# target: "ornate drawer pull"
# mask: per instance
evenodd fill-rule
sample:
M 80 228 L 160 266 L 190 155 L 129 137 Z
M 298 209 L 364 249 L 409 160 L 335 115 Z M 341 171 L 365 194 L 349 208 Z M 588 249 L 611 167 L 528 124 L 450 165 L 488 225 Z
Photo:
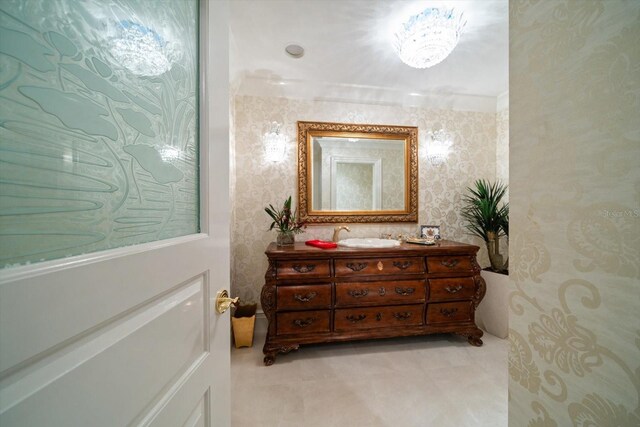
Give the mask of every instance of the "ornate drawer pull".
M 380 260 L 377 264 L 377 269 L 380 271 L 382 271 L 384 267 L 383 263 Z
M 365 289 L 360 290 L 354 289 L 349 290 L 348 293 L 348 294 L 354 298 L 359 298 L 368 295 L 369 290 L 365 288 Z
M 458 310 L 457 308 L 447 309 L 441 308 L 440 311 L 440 313 L 447 317 L 451 317 L 455 315 L 456 314 Z
M 306 273 L 310 272 L 314 270 L 316 266 L 315 264 L 305 264 L 307 265 L 294 264 L 292 267 L 296 272 L 301 273 Z
M 458 292 L 463 289 L 463 286 L 461 285 L 456 285 L 455 287 L 447 286 L 445 288 L 446 291 L 452 294 L 454 294 Z
M 355 272 L 360 271 L 367 267 L 368 263 L 364 262 L 366 263 L 348 263 L 346 264 L 347 268 L 348 268 Z
M 396 293 L 404 296 L 413 294 L 415 292 L 415 288 L 406 288 L 396 287 L 395 290 Z
M 384 287 L 380 287 L 378 291 L 379 296 L 384 296 L 386 293 L 386 289 Z
M 398 320 L 405 320 L 409 319 L 412 315 L 412 313 L 410 312 L 400 312 L 396 313 L 393 313 L 393 317 L 397 319 Z
M 308 302 L 315 298 L 317 295 L 317 293 L 315 292 L 311 292 L 304 296 L 303 296 L 299 294 L 294 294 L 294 298 L 296 301 L 303 302 L 303 303 Z
M 382 313 L 378 312 L 376 315 L 376 321 L 381 321 L 382 319 Z
M 458 265 L 459 261 L 458 259 L 451 259 L 447 260 L 443 260 L 441 261 L 441 265 L 442 265 L 449 268 L 453 268 Z
M 412 265 L 412 262 L 410 261 L 398 262 L 400 261 L 394 261 L 393 264 L 393 266 L 402 270 L 404 270 L 408 268 L 408 267 Z
M 356 323 L 364 320 L 367 316 L 364 314 L 360 314 L 358 315 L 350 315 L 346 316 L 346 319 L 353 323 Z
M 308 318 L 306 319 L 297 319 L 293 321 L 293 324 L 301 328 L 304 328 L 312 324 L 315 320 L 314 318 Z

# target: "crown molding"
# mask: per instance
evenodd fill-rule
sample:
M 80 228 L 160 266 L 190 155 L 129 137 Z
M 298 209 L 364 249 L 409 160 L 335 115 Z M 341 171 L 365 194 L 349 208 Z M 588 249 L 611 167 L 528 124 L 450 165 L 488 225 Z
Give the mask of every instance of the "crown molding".
M 496 105 L 496 112 L 500 112 L 509 109 L 509 91 L 505 91 L 497 96 Z
M 474 95 L 438 92 L 410 92 L 406 90 L 371 86 L 324 82 L 312 82 L 300 80 L 286 80 L 245 75 L 239 78 L 236 94 L 243 96 L 254 96 L 272 98 L 282 98 L 329 102 L 352 103 L 370 105 L 381 105 L 462 111 L 486 112 L 495 113 L 498 105 L 497 96 Z

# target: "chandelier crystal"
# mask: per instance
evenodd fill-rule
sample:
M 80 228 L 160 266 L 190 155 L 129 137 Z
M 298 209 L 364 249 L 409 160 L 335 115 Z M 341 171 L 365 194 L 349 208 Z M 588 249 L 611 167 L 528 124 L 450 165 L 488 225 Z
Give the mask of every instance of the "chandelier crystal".
M 443 61 L 453 50 L 456 46 L 466 22 L 462 12 L 452 9 L 428 8 L 421 13 L 412 17 L 402 25 L 395 34 L 394 47 L 401 60 L 406 64 L 414 68 L 422 69 L 431 67 Z

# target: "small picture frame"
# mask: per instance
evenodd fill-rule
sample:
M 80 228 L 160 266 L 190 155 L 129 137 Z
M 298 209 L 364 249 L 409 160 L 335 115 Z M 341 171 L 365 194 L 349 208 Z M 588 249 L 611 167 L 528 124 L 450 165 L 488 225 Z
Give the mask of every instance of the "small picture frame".
M 420 225 L 420 237 L 423 238 L 432 238 L 436 240 L 440 240 L 441 239 L 440 230 L 440 226 L 438 225 Z

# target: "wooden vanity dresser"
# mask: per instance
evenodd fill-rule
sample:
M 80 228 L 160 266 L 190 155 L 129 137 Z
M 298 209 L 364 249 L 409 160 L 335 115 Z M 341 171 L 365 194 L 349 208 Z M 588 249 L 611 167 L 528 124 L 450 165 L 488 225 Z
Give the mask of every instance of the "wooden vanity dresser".
M 474 319 L 475 310 L 485 294 L 485 284 L 476 261 L 477 246 L 442 240 L 437 246 L 424 246 L 406 243 L 394 248 L 368 249 L 339 247 L 335 249 L 323 250 L 300 243 L 286 247 L 278 247 L 273 242 L 266 251 L 269 263 L 261 296 L 262 307 L 268 321 L 268 330 L 263 350 L 265 366 L 273 364 L 277 354 L 296 350 L 302 344 L 333 342 L 439 333 L 452 333 L 465 336 L 472 345 L 481 346 L 483 333 L 476 325 Z

